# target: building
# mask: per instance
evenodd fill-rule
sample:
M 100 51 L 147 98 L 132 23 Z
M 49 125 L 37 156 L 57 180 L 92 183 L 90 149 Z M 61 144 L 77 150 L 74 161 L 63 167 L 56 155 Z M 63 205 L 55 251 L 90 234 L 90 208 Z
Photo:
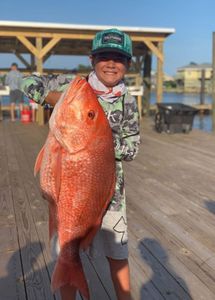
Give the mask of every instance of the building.
M 170 76 L 170 75 L 163 72 L 162 81 L 163 79 L 163 87 L 165 88 L 167 87 L 175 84 L 175 80 L 174 76 Z M 157 72 L 155 71 L 151 71 L 151 85 L 152 89 L 156 89 L 157 81 Z
M 177 83 L 177 86 L 184 92 L 200 92 L 204 90 L 204 91 L 209 93 L 211 92 L 212 80 L 212 65 L 208 63 L 198 64 L 192 62 L 188 65 L 184 66 L 177 69 L 177 73 L 175 79 Z

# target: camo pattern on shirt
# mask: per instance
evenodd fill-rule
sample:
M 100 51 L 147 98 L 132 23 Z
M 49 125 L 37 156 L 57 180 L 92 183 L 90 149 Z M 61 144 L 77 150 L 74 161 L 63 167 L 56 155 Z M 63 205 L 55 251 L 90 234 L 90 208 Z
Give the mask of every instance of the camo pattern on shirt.
M 122 210 L 125 206 L 125 198 L 124 179 L 124 175 L 121 161 L 124 160 L 129 161 L 134 159 L 137 154 L 140 141 L 139 130 L 139 119 L 136 101 L 131 95 L 126 94 L 118 98 L 118 100 L 112 103 L 103 100 L 99 98 L 98 99 L 104 110 L 109 121 L 113 133 L 115 148 L 116 166 L 116 170 L 117 178 L 115 192 L 108 209 L 111 210 L 118 211 Z
M 47 95 L 50 91 L 57 91 L 61 92 L 65 91 L 69 83 L 74 79 L 74 75 L 72 74 L 63 74 L 61 75 L 55 75 L 41 76 L 35 75 L 24 77 L 22 81 L 21 88 L 22 90 L 28 98 L 33 100 L 37 103 L 43 105 L 45 104 L 45 99 Z
M 118 98 L 115 102 L 111 103 L 98 98 L 99 101 L 104 110 L 113 132 L 114 142 L 115 146 L 116 168 L 117 179 L 115 193 L 111 201 L 108 210 L 119 211 L 125 208 L 125 200 L 124 177 L 122 165 L 122 160 L 130 161 L 134 159 L 137 154 L 140 141 L 139 130 L 139 119 L 136 99 L 127 93 L 126 94 Z M 39 104 L 45 104 L 45 99 L 49 91 L 57 91 L 64 92 L 73 78 L 73 75 L 62 75 L 40 76 L 32 75 L 32 76 L 24 78 L 22 82 L 22 89 L 28 98 L 32 99 Z

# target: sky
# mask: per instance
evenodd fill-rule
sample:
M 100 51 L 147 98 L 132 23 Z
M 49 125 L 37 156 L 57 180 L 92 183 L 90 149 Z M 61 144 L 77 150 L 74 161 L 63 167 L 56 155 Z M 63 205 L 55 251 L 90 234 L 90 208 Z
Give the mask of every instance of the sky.
M 166 28 L 175 29 L 175 33 L 169 36 L 164 43 L 164 53 L 165 57 L 164 72 L 169 75 L 175 75 L 178 68 L 186 65 L 191 62 L 202 63 L 212 63 L 212 35 L 215 30 L 215 0 L 117 0 L 79 0 L 63 0 L 59 1 L 49 0 L 38 0 L 34 1 L 24 0 L 19 0 L 7 1 L 1 1 L 0 20 L 15 21 L 47 22 L 52 23 L 78 24 L 87 25 L 107 25 L 111 27 L 124 26 Z M 51 57 L 47 60 L 46 67 L 52 68 L 56 67 L 69 68 L 74 68 L 80 64 L 90 65 L 88 57 Z M 13 55 L 0 54 L 0 67 L 9 67 L 12 61 L 16 61 L 22 67 L 22 63 Z M 156 58 L 153 56 L 153 68 L 156 68 Z

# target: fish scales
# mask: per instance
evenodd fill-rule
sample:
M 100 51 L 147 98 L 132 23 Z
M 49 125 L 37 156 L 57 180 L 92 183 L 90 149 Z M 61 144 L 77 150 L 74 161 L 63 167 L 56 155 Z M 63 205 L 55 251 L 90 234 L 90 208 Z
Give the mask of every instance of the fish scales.
M 35 166 L 35 173 L 40 171 L 40 184 L 43 196 L 49 203 L 49 221 L 50 239 L 57 232 L 60 247 L 60 251 L 52 277 L 52 290 L 54 291 L 67 284 L 76 287 L 87 298 L 89 298 L 89 291 L 81 263 L 79 253 L 81 248 L 86 249 L 90 244 L 101 224 L 102 218 L 114 193 L 115 187 L 115 159 L 112 132 L 110 126 L 103 110 L 99 103 L 95 94 L 84 78 L 76 77 L 66 92 L 56 104 L 49 123 L 50 131 L 45 144 L 38 156 Z

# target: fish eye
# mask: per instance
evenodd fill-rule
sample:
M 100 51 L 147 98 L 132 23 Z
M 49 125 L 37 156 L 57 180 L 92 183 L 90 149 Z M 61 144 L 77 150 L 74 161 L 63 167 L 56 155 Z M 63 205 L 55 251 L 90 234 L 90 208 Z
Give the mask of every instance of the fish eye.
M 93 120 L 95 116 L 95 112 L 92 110 L 88 112 L 88 117 Z

